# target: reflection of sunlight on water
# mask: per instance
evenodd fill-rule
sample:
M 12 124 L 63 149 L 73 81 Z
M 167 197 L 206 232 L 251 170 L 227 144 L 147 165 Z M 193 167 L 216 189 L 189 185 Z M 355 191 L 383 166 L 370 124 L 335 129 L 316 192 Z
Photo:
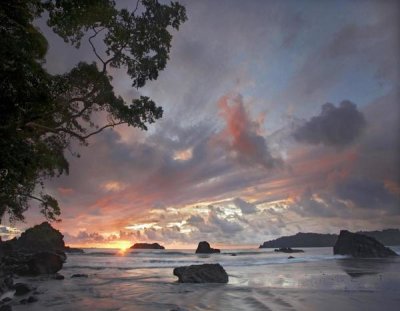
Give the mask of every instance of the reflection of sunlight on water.
M 118 241 L 117 245 L 116 245 L 119 250 L 118 250 L 117 254 L 123 256 L 129 251 L 131 244 L 129 241 Z

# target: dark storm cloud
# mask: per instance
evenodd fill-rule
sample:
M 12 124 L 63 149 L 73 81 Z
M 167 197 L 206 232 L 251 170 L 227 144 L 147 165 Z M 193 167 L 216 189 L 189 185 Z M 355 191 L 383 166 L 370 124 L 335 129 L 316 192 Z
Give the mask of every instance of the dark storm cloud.
M 337 184 L 335 190 L 339 199 L 351 201 L 356 206 L 360 208 L 373 209 L 385 211 L 392 211 L 400 214 L 400 197 L 387 190 L 383 182 L 375 180 L 359 178 L 351 178 Z
M 327 103 L 322 106 L 320 115 L 313 117 L 303 125 L 298 128 L 293 134 L 296 140 L 300 142 L 305 142 L 311 144 L 320 144 L 328 146 L 333 146 L 342 147 L 347 146 L 355 142 L 359 138 L 366 126 L 366 121 L 364 115 L 358 110 L 356 105 L 349 101 L 342 101 L 338 107 L 335 107 L 332 103 Z

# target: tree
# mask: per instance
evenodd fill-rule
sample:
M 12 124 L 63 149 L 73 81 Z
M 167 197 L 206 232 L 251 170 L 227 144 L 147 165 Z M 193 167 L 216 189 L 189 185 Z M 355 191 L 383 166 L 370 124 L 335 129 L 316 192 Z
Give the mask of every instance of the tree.
M 61 213 L 57 200 L 44 192 L 43 184 L 46 178 L 68 173 L 68 162 L 65 157 L 65 151 L 69 150 L 74 154 L 71 143 L 76 140 L 83 145 L 88 145 L 88 138 L 108 128 L 122 124 L 147 130 L 147 125 L 162 117 L 162 108 L 157 106 L 150 98 L 143 96 L 135 99 L 129 104 L 114 92 L 108 71 L 110 67 L 125 68 L 134 88 L 143 87 L 147 81 L 157 79 L 159 71 L 164 69 L 168 60 L 172 37 L 171 30 L 176 29 L 186 20 L 185 8 L 178 3 L 161 4 L 156 0 L 138 0 L 133 11 L 117 9 L 114 0 L 12 0 L 0 2 L 0 53 L 1 57 L 0 70 L 0 221 L 7 213 L 11 221 L 24 220 L 24 214 L 32 200 L 38 201 L 43 215 L 50 220 L 56 220 Z M 97 61 L 92 64 L 81 62 L 70 71 L 60 75 L 51 75 L 43 68 L 48 42 L 41 32 L 33 26 L 34 19 L 45 16 L 46 12 L 48 26 L 66 42 L 79 48 L 83 40 L 88 40 Z M 93 115 L 100 112 L 106 115 L 106 124 L 95 124 Z M 95 37 L 103 42 L 103 53 L 99 50 L 94 41 Z

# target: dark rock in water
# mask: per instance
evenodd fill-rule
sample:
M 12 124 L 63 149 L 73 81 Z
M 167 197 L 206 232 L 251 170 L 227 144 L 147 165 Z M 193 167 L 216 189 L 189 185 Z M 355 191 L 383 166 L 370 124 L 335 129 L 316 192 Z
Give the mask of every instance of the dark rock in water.
M 10 276 L 6 276 L 8 277 L 5 277 L 3 282 L 5 287 L 9 289 L 12 289 L 14 286 L 14 281 L 12 277 Z
M 57 273 L 51 277 L 55 280 L 62 280 L 66 278 L 62 275 L 58 273 Z
M 296 257 L 290 256 L 289 255 L 288 259 L 294 259 Z
M 381 258 L 394 256 L 398 256 L 394 251 L 387 247 L 386 247 L 376 240 L 371 237 L 356 233 L 352 233 L 346 230 L 341 230 L 339 236 L 333 249 L 334 254 L 345 255 L 350 255 L 354 257 L 361 258 Z
M 41 252 L 33 255 L 31 259 L 28 264 L 29 266 L 29 275 L 49 274 L 53 274 L 59 271 L 62 267 L 64 262 L 62 257 L 57 254 L 50 252 Z
M 63 235 L 57 230 L 52 227 L 48 222 L 44 222 L 31 228 L 30 228 L 23 232 L 19 238 L 15 238 L 9 241 L 3 243 L 11 245 L 13 251 L 22 251 L 26 253 L 30 253 L 44 251 L 53 251 L 57 250 L 64 251 L 65 245 L 63 239 Z
M 14 286 L 15 292 L 14 296 L 19 296 L 24 295 L 30 292 L 31 290 L 29 286 L 23 283 L 16 283 Z
M 73 278 L 88 278 L 88 275 L 86 274 L 74 274 L 70 277 Z
M 178 282 L 185 283 L 228 283 L 228 276 L 226 272 L 223 267 L 219 264 L 203 264 L 201 265 L 195 265 L 178 267 L 173 270 L 173 274 L 178 277 Z
M 207 254 L 216 253 L 220 253 L 220 250 L 218 249 L 211 248 L 209 243 L 206 241 L 200 241 L 196 250 L 196 254 Z
M 67 253 L 72 253 L 83 254 L 84 252 L 84 250 L 79 248 L 74 248 L 67 246 L 65 246 L 64 251 Z
M 3 270 L 20 275 L 26 275 L 53 274 L 60 270 L 67 257 L 64 252 L 65 245 L 63 239 L 63 235 L 57 230 L 51 227 L 49 223 L 45 222 L 28 229 L 19 237 L 2 243 L 1 242 L 0 247 L 2 256 L 0 256 L 0 266 Z
M 32 296 L 30 296 L 27 300 L 28 303 L 33 303 L 38 301 L 38 299 L 36 297 Z
M 165 247 L 157 243 L 135 243 L 134 245 L 129 248 L 131 249 L 165 249 Z
M 6 297 L 1 300 L 1 301 L 5 303 L 6 303 L 12 300 L 12 298 L 8 297 Z
M 0 311 L 12 311 L 12 307 L 9 305 L 2 305 L 4 306 L 0 306 Z
M 276 249 L 273 251 L 277 252 L 290 253 L 300 253 L 304 252 L 303 250 L 299 249 L 293 249 L 289 247 L 285 247 L 283 248 Z

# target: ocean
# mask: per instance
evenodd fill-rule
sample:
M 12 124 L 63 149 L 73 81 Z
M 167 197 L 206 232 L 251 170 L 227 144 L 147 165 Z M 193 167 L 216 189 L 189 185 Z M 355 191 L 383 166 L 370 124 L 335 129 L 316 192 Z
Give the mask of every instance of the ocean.
M 12 310 L 173 310 L 177 311 L 210 310 L 366 310 L 400 310 L 400 258 L 376 259 L 355 259 L 332 255 L 332 248 L 304 248 L 304 253 L 287 254 L 274 252 L 273 249 L 242 249 L 222 250 L 222 254 L 200 255 L 194 254 L 194 250 L 131 250 L 124 252 L 114 249 L 85 249 L 85 254 L 68 254 L 68 259 L 60 273 L 65 276 L 65 280 L 53 280 L 46 277 L 34 278 L 21 278 L 15 282 L 25 282 L 34 287 L 39 301 L 28 305 L 15 304 Z M 229 275 L 229 284 L 179 284 L 173 273 L 174 267 L 204 263 L 220 263 Z M 89 275 L 82 278 L 70 278 L 76 273 Z M 400 247 L 392 247 L 396 252 L 400 254 Z M 296 258 L 288 259 L 289 254 Z

